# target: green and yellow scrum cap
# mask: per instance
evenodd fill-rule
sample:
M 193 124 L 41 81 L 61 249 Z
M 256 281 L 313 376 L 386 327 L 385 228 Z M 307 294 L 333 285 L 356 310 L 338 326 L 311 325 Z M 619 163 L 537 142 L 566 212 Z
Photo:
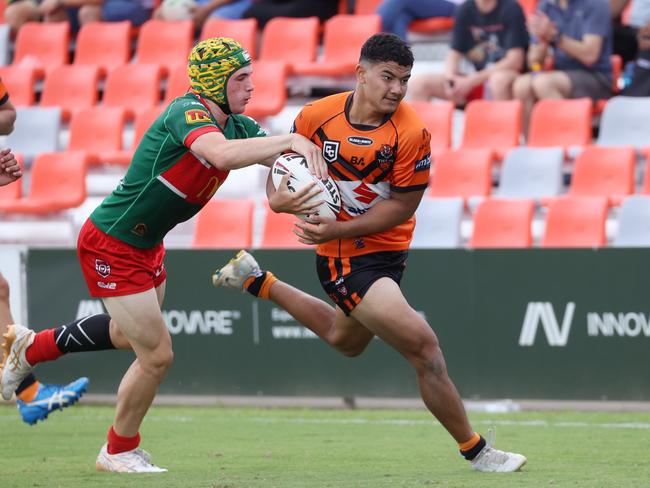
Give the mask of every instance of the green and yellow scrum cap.
M 189 56 L 188 73 L 192 90 L 204 97 L 213 101 L 227 114 L 231 113 L 227 96 L 227 82 L 234 72 L 251 63 L 250 54 L 234 39 L 225 37 L 217 37 L 203 40 L 195 45 Z

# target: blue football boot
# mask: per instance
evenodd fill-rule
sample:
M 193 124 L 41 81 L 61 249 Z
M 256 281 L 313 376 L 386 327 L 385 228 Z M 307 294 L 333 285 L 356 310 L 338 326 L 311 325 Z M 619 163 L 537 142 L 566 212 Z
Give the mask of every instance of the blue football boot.
M 39 420 L 45 420 L 52 411 L 61 410 L 76 403 L 81 397 L 86 390 L 89 382 L 89 378 L 83 377 L 73 382 L 66 385 L 53 385 L 40 383 L 38 387 L 38 392 L 35 398 L 30 402 L 24 402 L 17 398 L 17 405 L 23 421 L 31 425 L 35 424 Z

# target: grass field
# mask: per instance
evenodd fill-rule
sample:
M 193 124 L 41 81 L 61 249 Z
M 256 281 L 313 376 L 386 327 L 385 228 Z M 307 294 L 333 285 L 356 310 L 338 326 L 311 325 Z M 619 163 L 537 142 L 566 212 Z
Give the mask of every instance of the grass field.
M 456 446 L 443 428 L 424 412 L 402 411 L 200 408 L 157 407 L 150 412 L 142 429 L 143 447 L 153 455 L 154 462 L 170 470 L 163 475 L 122 475 L 95 472 L 94 460 L 112 418 L 113 409 L 108 407 L 78 406 L 63 412 L 56 412 L 45 422 L 31 428 L 20 421 L 13 407 L 0 407 L 0 487 L 202 487 L 211 488 L 406 487 L 572 487 L 650 487 L 650 466 L 647 449 L 650 430 L 650 414 L 577 413 L 573 412 L 535 412 L 500 414 L 471 414 L 475 429 L 485 433 L 490 426 L 497 426 L 497 447 L 523 452 L 529 459 L 522 472 L 510 474 L 487 474 L 474 472 L 458 454 Z

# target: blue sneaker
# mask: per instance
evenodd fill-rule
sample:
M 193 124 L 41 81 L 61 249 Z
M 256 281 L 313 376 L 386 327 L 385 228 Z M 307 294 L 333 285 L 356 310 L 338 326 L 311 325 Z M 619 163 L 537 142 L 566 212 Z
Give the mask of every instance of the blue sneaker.
M 28 403 L 17 399 L 18 409 L 22 417 L 23 421 L 31 425 L 35 424 L 39 420 L 45 420 L 52 411 L 59 410 L 72 405 L 78 401 L 86 390 L 89 382 L 89 378 L 83 377 L 73 382 L 66 385 L 59 385 L 39 384 L 38 392 L 34 400 Z

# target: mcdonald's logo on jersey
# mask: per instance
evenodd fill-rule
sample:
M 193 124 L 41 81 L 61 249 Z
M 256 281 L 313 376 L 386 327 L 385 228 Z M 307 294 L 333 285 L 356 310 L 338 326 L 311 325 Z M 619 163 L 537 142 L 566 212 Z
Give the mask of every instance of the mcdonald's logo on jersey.
M 211 117 L 205 110 L 195 109 L 193 110 L 189 110 L 185 112 L 185 118 L 187 124 L 192 124 L 206 122 L 211 122 Z

